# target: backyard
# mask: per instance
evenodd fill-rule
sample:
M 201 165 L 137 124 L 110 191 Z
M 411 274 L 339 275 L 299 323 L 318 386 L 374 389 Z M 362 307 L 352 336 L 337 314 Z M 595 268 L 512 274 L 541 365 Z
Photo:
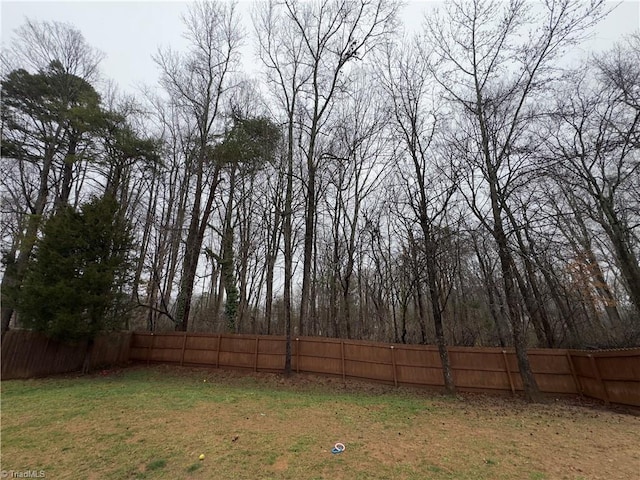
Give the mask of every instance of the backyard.
M 464 394 L 451 398 L 428 391 L 354 382 L 343 383 L 341 379 L 300 375 L 285 378 L 279 375 L 162 366 L 136 367 L 98 372 L 89 376 L 68 375 L 43 379 L 2 381 L 2 471 L 43 473 L 46 478 L 131 479 L 178 478 L 209 479 L 526 479 L 633 479 L 640 470 L 640 417 L 635 411 L 606 410 L 599 403 L 573 398 L 551 399 L 546 404 L 530 405 L 514 397 Z M 337 441 L 347 446 L 341 454 L 330 453 Z

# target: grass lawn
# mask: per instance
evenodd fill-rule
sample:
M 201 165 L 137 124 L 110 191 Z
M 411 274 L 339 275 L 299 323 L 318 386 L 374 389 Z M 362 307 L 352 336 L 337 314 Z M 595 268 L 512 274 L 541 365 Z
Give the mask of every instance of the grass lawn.
M 1 468 L 5 471 L 43 470 L 48 479 L 294 479 L 298 480 L 413 479 L 509 479 L 530 480 L 553 479 L 636 479 L 640 473 L 640 416 L 607 410 L 595 405 L 564 401 L 530 406 L 518 399 L 465 394 L 452 399 L 425 391 L 356 383 L 342 384 L 341 380 L 295 375 L 290 379 L 268 374 L 251 374 L 161 366 L 127 368 L 89 376 L 68 376 L 34 380 L 2 382 Z M 345 452 L 335 455 L 330 452 L 336 441 L 346 444 Z

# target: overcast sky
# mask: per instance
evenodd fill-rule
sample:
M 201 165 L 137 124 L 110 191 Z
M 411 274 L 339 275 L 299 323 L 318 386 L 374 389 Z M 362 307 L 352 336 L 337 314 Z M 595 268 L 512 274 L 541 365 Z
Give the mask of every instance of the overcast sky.
M 51 20 L 70 23 L 81 30 L 89 44 L 103 51 L 107 55 L 100 68 L 104 76 L 114 80 L 124 90 L 131 92 L 140 84 L 155 85 L 157 77 L 157 69 L 151 57 L 161 45 L 178 49 L 183 45 L 181 16 L 187 7 L 187 2 L 143 1 L 77 1 L 69 2 L 47 1 L 1 1 L 1 36 L 3 46 L 11 39 L 14 30 L 22 24 L 26 18 L 37 20 Z M 640 27 L 640 0 L 625 1 L 601 24 L 595 36 L 585 47 L 590 50 L 604 50 L 623 35 L 632 32 Z M 421 1 L 407 2 L 403 17 L 414 28 L 418 26 L 426 10 L 433 6 L 435 2 Z M 242 1 L 239 5 L 247 32 L 252 32 L 249 13 L 253 2 Z M 248 44 L 245 53 L 245 62 L 249 65 L 255 64 L 252 48 Z

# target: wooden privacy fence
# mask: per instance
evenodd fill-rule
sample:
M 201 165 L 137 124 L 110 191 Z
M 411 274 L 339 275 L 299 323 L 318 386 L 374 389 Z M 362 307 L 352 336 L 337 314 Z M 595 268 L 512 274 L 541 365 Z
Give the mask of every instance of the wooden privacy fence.
M 80 371 L 83 366 L 87 349 L 86 341 L 73 344 L 60 343 L 49 339 L 42 333 L 24 330 L 8 330 L 2 338 L 1 365 L 1 375 L 3 379 L 31 378 L 76 371 Z M 132 336 L 131 332 L 115 332 L 99 335 L 95 340 L 90 360 L 90 368 L 97 368 L 127 363 L 129 359 L 129 348 Z
M 439 355 L 436 346 L 393 344 L 311 337 L 300 337 L 292 340 L 292 369 L 297 372 L 324 374 L 384 382 L 396 385 L 411 385 L 437 387 L 444 387 Z M 558 394 L 579 394 L 609 402 L 640 407 L 640 348 L 614 351 L 582 351 L 559 349 L 529 349 L 530 364 L 542 392 Z M 284 370 L 286 337 L 188 333 L 144 333 L 133 333 L 129 357 L 132 361 L 250 369 L 257 371 L 280 372 Z M 515 352 L 511 349 L 492 348 L 448 347 L 456 388 L 468 391 L 503 391 L 515 393 L 523 389 Z

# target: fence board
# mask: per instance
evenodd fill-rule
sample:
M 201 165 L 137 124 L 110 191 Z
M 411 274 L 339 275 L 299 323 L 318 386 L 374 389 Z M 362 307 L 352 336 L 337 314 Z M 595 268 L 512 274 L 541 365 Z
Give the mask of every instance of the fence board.
M 639 399 L 640 394 L 638 382 L 628 382 L 612 381 L 606 380 L 605 382 L 610 402 L 620 404 L 640 406 Z
M 628 380 L 632 381 L 640 377 L 640 361 L 629 356 L 619 357 L 600 357 L 596 357 L 597 364 L 601 374 L 606 380 L 618 380 L 623 381 Z
M 481 364 L 478 364 L 478 352 L 468 352 L 452 350 L 449 355 L 452 368 L 459 369 L 483 370 L 505 372 L 505 365 L 503 355 L 501 350 L 497 350 L 494 352 L 485 352 L 482 357 L 483 360 Z M 438 358 L 438 365 L 440 365 L 439 356 Z
M 206 365 L 215 366 L 217 361 L 217 350 L 191 349 L 185 349 L 184 356 L 183 364 Z
M 431 348 L 426 348 L 422 350 L 399 345 L 395 345 L 395 361 L 398 366 L 423 366 L 440 368 L 440 358 L 437 351 Z
M 559 350 L 551 354 L 543 354 L 540 352 L 530 353 L 529 358 L 532 370 L 536 373 L 543 374 L 545 373 L 571 375 L 570 367 L 567 359 L 565 350 Z
M 398 382 L 402 384 L 417 385 L 432 386 L 437 387 L 444 386 L 444 381 L 442 375 L 441 368 L 400 365 L 396 364 L 397 376 Z
M 511 391 L 511 388 L 507 374 L 504 368 L 502 372 L 497 371 L 477 370 L 479 371 L 467 370 L 462 370 L 454 371 L 454 380 L 457 387 L 464 390 L 465 388 L 507 391 Z

